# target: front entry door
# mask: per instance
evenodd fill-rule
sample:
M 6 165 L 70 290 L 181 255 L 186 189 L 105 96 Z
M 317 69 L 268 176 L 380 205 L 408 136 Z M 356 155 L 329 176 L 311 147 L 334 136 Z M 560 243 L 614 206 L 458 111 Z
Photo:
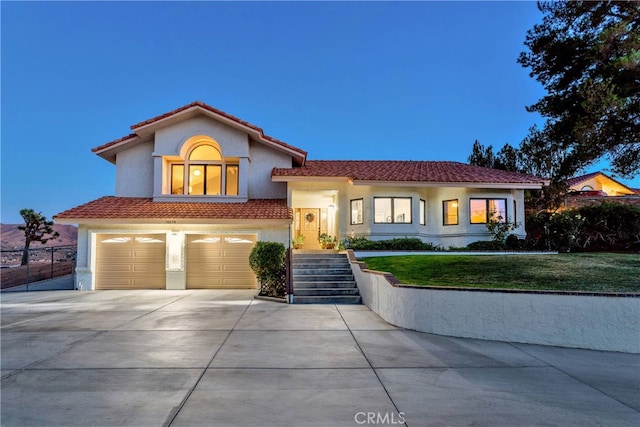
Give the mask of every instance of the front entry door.
M 304 242 L 304 249 L 321 249 L 318 239 L 320 234 L 320 209 L 314 208 L 300 208 L 300 227 L 299 234 L 303 235 L 305 239 Z

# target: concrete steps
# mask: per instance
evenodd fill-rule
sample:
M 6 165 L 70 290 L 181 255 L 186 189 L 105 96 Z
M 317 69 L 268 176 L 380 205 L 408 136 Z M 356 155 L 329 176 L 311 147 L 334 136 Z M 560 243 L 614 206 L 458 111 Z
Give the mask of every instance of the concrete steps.
M 346 254 L 339 254 L 334 252 L 326 251 L 327 252 L 299 253 L 293 253 L 293 267 L 292 271 L 294 292 L 293 303 L 300 304 L 361 304 L 362 301 Z

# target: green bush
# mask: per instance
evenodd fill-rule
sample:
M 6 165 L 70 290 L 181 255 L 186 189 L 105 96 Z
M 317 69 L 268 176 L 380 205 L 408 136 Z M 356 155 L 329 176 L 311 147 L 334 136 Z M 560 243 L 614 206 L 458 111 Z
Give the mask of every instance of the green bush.
M 618 203 L 602 203 L 582 207 L 578 209 L 578 213 L 584 218 L 584 222 L 576 238 L 575 245 L 582 250 L 589 251 L 638 251 L 640 247 L 640 207 L 631 205 L 625 205 Z
M 369 240 L 363 237 L 358 237 L 356 238 L 347 239 L 341 242 L 345 249 L 362 250 L 427 250 L 431 251 L 437 249 L 436 246 L 428 242 L 424 242 L 418 238 L 411 238 L 407 237 L 401 238 L 396 238 L 388 240 Z
M 249 257 L 249 262 L 250 266 L 256 275 L 260 286 L 260 295 L 275 297 L 284 297 L 286 290 L 286 268 L 285 264 L 286 250 L 284 245 L 278 242 L 258 241 L 252 250 Z
M 551 249 L 561 251 L 638 251 L 640 247 L 640 207 L 609 202 L 602 203 L 590 205 L 554 213 L 543 212 L 536 215 L 530 215 L 526 217 L 527 238 L 526 247 L 533 249 Z
M 502 242 L 491 240 L 493 241 L 477 241 L 470 243 L 467 247 L 468 250 L 487 251 L 496 251 L 505 250 L 506 248 L 505 244 Z

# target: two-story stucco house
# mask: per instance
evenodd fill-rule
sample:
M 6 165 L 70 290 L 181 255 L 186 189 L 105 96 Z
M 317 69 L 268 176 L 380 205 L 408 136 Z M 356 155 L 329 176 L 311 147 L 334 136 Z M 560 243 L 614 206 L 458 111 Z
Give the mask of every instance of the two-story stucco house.
M 265 135 L 262 129 L 201 102 L 195 102 L 178 109 L 131 126 L 132 134 L 92 149 L 95 153 L 116 166 L 115 196 L 103 197 L 53 216 L 57 223 L 79 224 L 76 281 L 78 289 L 164 288 L 169 289 L 206 288 L 256 288 L 256 280 L 249 267 L 248 256 L 256 240 L 280 241 L 288 247 L 293 237 L 305 235 L 305 249 L 319 248 L 318 235 L 325 233 L 340 239 L 354 236 L 381 239 L 410 236 L 445 246 L 460 246 L 488 237 L 485 225 L 492 213 L 522 225 L 515 232 L 524 237 L 524 190 L 542 188 L 542 178 L 450 162 L 420 161 L 311 161 L 305 151 Z

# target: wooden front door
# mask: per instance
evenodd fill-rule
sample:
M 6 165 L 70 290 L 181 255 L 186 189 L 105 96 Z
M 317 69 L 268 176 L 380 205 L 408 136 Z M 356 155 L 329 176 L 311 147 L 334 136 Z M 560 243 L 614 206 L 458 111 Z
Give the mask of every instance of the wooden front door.
M 305 239 L 304 242 L 304 249 L 321 249 L 318 239 L 320 234 L 320 209 L 314 208 L 300 208 L 300 227 L 299 234 L 303 235 Z

